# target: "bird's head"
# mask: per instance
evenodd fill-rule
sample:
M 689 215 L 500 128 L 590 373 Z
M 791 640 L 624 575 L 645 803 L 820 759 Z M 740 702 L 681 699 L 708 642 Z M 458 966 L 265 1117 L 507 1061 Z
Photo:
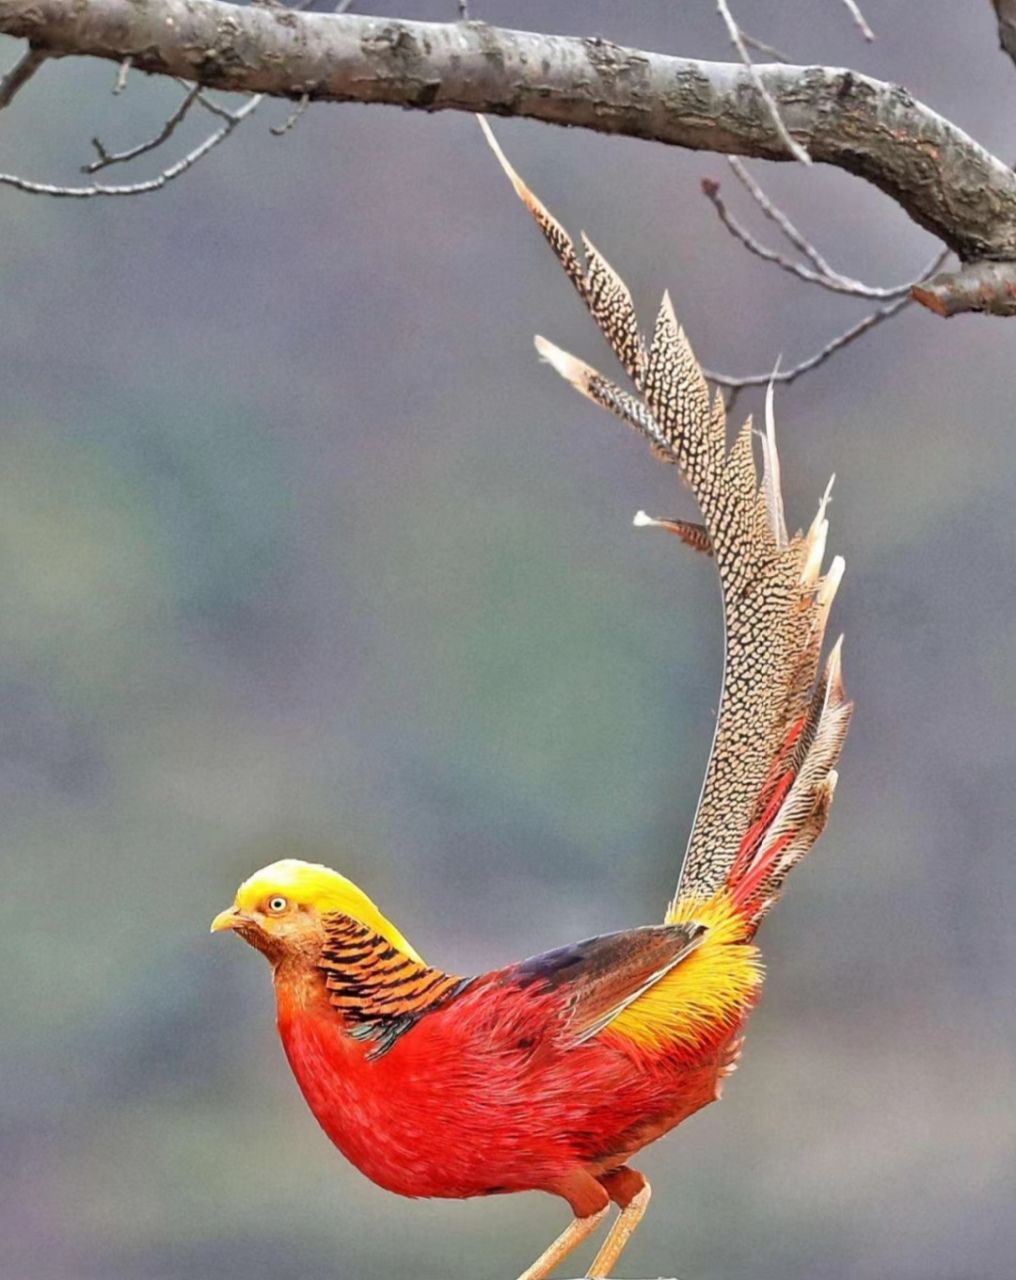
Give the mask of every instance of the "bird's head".
M 324 941 L 328 918 L 337 915 L 356 919 L 388 940 L 394 947 L 416 960 L 420 959 L 415 950 L 360 889 L 345 877 L 326 867 L 293 859 L 286 859 L 272 864 L 257 872 L 241 884 L 232 907 L 220 913 L 211 924 L 211 932 L 230 930 L 237 933 L 276 965 L 288 957 L 304 954 L 312 962 L 316 961 Z

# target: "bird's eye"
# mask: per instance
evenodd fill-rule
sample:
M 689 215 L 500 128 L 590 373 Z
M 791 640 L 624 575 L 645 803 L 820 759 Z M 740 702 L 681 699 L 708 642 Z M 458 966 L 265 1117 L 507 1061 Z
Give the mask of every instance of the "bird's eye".
M 267 905 L 270 912 L 274 914 L 278 914 L 284 911 L 288 905 L 287 900 L 281 896 L 275 896 L 270 899 Z

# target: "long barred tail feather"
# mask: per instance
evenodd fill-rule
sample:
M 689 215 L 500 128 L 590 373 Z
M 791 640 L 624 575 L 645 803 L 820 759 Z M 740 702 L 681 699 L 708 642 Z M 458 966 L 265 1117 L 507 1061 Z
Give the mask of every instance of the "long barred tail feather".
M 852 713 L 841 683 L 839 641 L 817 679 L 827 617 L 845 565 L 837 556 L 823 575 L 829 488 L 808 531 L 789 536 L 785 523 L 770 385 L 761 442 L 763 472 L 758 480 L 750 418 L 728 448 L 725 406 L 719 393 L 713 397 L 665 292 L 649 348 L 642 337 L 629 289 L 584 234 L 585 266 L 567 232 L 532 194 L 504 156 L 485 119 L 480 125 L 505 171 L 635 388 L 631 393 L 540 336 L 535 340 L 538 353 L 580 392 L 649 438 L 656 455 L 676 465 L 702 511 L 703 525 L 638 516 L 635 523 L 660 525 L 715 559 L 722 589 L 725 635 L 723 686 L 713 746 L 676 894 L 666 919 L 676 919 L 679 903 L 728 892 L 753 929 L 775 899 L 788 873 L 812 846 L 824 827 L 837 778 L 835 767 Z

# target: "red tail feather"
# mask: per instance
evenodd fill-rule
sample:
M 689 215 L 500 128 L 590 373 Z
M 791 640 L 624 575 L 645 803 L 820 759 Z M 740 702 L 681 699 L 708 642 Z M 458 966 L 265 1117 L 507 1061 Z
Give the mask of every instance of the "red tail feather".
M 782 839 L 778 848 L 763 849 L 765 837 L 776 818 L 796 777 L 796 770 L 792 765 L 788 770 L 787 763 L 805 725 L 807 717 L 803 715 L 791 728 L 783 745 L 777 754 L 764 781 L 755 810 L 755 815 L 742 840 L 729 872 L 727 882 L 735 901 L 741 906 L 750 900 L 751 893 L 787 841 Z

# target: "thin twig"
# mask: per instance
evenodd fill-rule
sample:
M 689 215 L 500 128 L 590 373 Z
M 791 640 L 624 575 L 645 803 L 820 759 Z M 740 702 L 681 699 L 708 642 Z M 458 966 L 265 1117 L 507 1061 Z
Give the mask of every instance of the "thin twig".
M 868 24 L 860 10 L 855 0 L 843 0 L 844 4 L 850 13 L 866 41 L 870 42 L 874 41 L 875 36 L 873 31 Z
M 706 376 L 717 384 L 731 390 L 727 409 L 732 410 L 739 391 L 745 387 L 764 385 L 774 382 L 789 383 L 822 364 L 838 351 L 900 311 L 911 301 L 924 301 L 917 287 L 936 273 L 950 254 L 947 247 L 940 250 L 915 280 L 904 285 L 885 288 L 864 285 L 833 270 L 825 260 L 782 211 L 765 194 L 740 164 L 732 160 L 735 172 L 766 216 L 774 222 L 792 244 L 814 264 L 814 270 L 788 258 L 758 241 L 731 216 L 719 194 L 719 184 L 713 180 L 702 180 L 702 190 L 713 205 L 724 226 L 750 252 L 802 280 L 838 293 L 886 301 L 886 305 L 878 308 L 832 340 L 818 352 L 790 369 L 740 378 L 707 371 Z
M 750 35 L 742 29 L 741 36 L 746 46 L 750 47 L 770 57 L 776 62 L 789 63 L 789 58 L 775 47 L 757 38 Z
M 82 173 L 91 174 L 114 164 L 128 162 L 143 154 L 156 149 L 169 139 L 182 121 L 199 95 L 199 88 L 195 86 L 189 90 L 178 109 L 167 119 L 158 135 L 144 143 L 119 153 L 112 153 L 107 151 L 99 138 L 92 138 L 92 144 L 98 154 L 98 159 L 80 168 Z
M 769 199 L 742 162 L 736 157 L 728 157 L 728 162 L 735 175 L 756 202 L 765 216 L 777 225 L 789 242 L 811 261 L 819 272 L 830 277 L 835 277 L 839 274 L 834 270 L 810 241 L 800 233 L 787 216 Z
M 27 50 L 15 65 L 0 81 L 0 109 L 7 107 L 19 91 L 32 77 L 47 59 L 47 54 L 29 45 Z
M 233 120 L 236 114 L 207 96 L 204 91 L 199 91 L 197 98 L 199 104 L 212 114 L 228 122 Z M 257 95 L 262 98 L 265 95 Z
M 285 122 L 279 126 L 270 126 L 269 131 L 273 136 L 281 137 L 292 130 L 309 107 L 310 97 L 308 93 L 304 93 L 300 99 L 298 105 Z
M 250 98 L 235 112 L 230 112 L 223 126 L 180 160 L 150 180 L 119 186 L 109 186 L 97 183 L 86 187 L 66 187 L 35 182 L 15 175 L 0 173 L 0 184 L 28 193 L 66 198 L 87 198 L 99 196 L 132 196 L 159 190 L 191 168 L 232 133 L 237 126 L 258 107 L 264 96 L 259 94 Z
M 915 300 L 907 294 L 869 314 L 856 324 L 832 340 L 818 352 L 790 369 L 740 377 L 704 370 L 705 377 L 716 384 L 736 391 L 747 387 L 767 385 L 771 382 L 782 383 L 791 383 L 804 374 L 820 366 L 834 354 L 854 341 L 865 333 L 889 319 Z
M 114 96 L 118 96 L 123 93 L 126 87 L 127 79 L 128 74 L 133 63 L 133 56 L 127 56 L 121 63 L 118 69 L 117 75 L 112 92 Z
M 751 78 L 755 88 L 762 99 L 778 133 L 785 146 L 797 160 L 806 165 L 811 165 L 812 161 L 806 150 L 792 138 L 783 122 L 776 103 L 751 60 L 739 26 L 733 17 L 725 0 L 717 0 L 717 7 L 732 42 Z
M 794 232 L 793 243 L 810 257 L 823 262 L 823 270 L 815 271 L 782 255 L 759 241 L 729 213 L 719 193 L 719 183 L 705 178 L 701 183 L 703 192 L 713 205 L 723 225 L 749 252 L 763 260 L 774 263 L 782 270 L 809 284 L 813 284 L 836 293 L 882 301 L 894 299 L 909 292 L 917 281 L 911 280 L 900 285 L 886 287 L 870 286 L 831 270 L 820 257 L 787 220 L 787 224 Z M 937 254 L 933 262 L 916 280 L 922 280 L 940 265 L 948 251 L 944 250 Z
M 167 119 L 157 135 L 142 143 L 121 152 L 110 152 L 98 137 L 91 139 L 98 158 L 81 168 L 82 173 L 93 174 L 118 163 L 127 163 L 164 145 L 188 114 L 195 102 L 222 121 L 222 125 L 183 157 L 151 179 L 119 185 L 97 183 L 87 186 L 75 187 L 39 182 L 13 174 L 0 173 L 0 186 L 8 186 L 26 193 L 53 197 L 83 199 L 100 196 L 134 196 L 159 190 L 189 170 L 229 136 L 247 116 L 253 113 L 264 98 L 263 94 L 251 96 L 235 111 L 223 106 L 207 95 L 199 84 L 191 86 L 181 82 L 186 91 L 182 102 Z M 48 55 L 32 47 L 0 84 L 0 108 L 6 105 Z M 310 104 L 311 94 L 305 91 L 293 113 L 283 126 L 270 129 L 274 134 L 280 135 L 292 129 Z M 113 93 L 123 92 L 133 61 L 132 55 L 120 61 Z M 335 13 L 344 13 L 351 8 L 353 0 L 337 0 L 333 6 Z M 290 8 L 301 10 L 307 9 L 314 0 L 297 0 Z
M 831 276 L 824 272 L 815 271 L 786 257 L 761 243 L 745 228 L 730 213 L 720 195 L 720 184 L 713 179 L 702 179 L 701 189 L 713 206 L 721 222 L 734 238 L 745 248 L 760 259 L 774 263 L 781 269 L 806 282 L 838 292 L 854 293 L 860 290 L 849 289 L 834 281 Z

